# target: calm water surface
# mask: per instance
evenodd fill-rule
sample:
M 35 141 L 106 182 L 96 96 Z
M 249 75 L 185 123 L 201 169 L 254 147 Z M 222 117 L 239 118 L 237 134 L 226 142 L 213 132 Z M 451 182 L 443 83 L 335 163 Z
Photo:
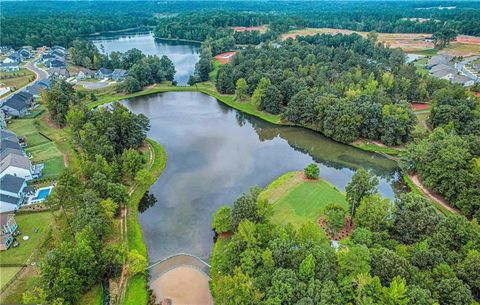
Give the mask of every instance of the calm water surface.
M 91 37 L 90 39 L 101 52 L 108 54 L 114 51 L 125 52 L 133 48 L 141 50 L 144 54 L 161 56 L 165 55 L 169 57 L 175 65 L 176 71 L 175 79 L 179 85 L 186 85 L 189 77 L 194 71 L 195 65 L 199 58 L 199 51 L 200 45 L 195 43 L 170 40 L 155 40 L 152 33 L 141 33 L 136 32 L 132 33 L 119 33 L 105 34 L 98 36 Z
M 225 106 L 212 97 L 200 93 L 188 92 L 171 92 L 128 100 L 123 102 L 133 113 L 142 113 L 151 119 L 151 129 L 148 136 L 165 146 L 168 156 L 167 166 L 162 175 L 149 190 L 150 197 L 142 207 L 139 217 L 144 239 L 148 247 L 149 260 L 153 262 L 180 252 L 190 253 L 208 260 L 213 246 L 213 233 L 210 227 L 213 213 L 222 205 L 230 205 L 240 195 L 254 185 L 264 187 L 280 175 L 289 171 L 302 169 L 311 162 L 317 162 L 321 170 L 321 177 L 330 181 L 343 190 L 357 168 L 363 167 L 372 171 L 380 180 L 379 191 L 392 199 L 399 184 L 399 172 L 395 163 L 385 158 L 334 142 L 317 133 L 300 128 L 276 126 L 239 112 Z

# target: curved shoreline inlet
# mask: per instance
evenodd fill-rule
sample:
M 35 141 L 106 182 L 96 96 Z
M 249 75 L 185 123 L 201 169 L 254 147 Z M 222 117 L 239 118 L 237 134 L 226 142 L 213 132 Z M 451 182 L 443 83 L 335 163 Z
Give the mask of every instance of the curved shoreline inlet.
M 331 182 L 343 191 L 356 169 L 362 167 L 372 171 L 380 180 L 379 190 L 385 196 L 392 198 L 401 188 L 400 170 L 396 167 L 396 163 L 376 154 L 366 152 L 330 140 L 317 133 L 301 128 L 274 125 L 231 109 L 210 96 L 196 92 L 169 92 L 122 101 L 133 113 L 142 113 L 151 119 L 151 129 L 148 136 L 164 145 L 169 157 L 165 171 L 149 190 L 149 198 L 140 211 L 139 220 L 148 249 L 149 261 L 154 262 L 178 253 L 187 253 L 195 255 L 208 262 L 213 246 L 212 215 L 221 205 L 230 204 L 241 194 L 254 185 L 265 187 L 273 180 L 285 172 L 303 169 L 308 163 L 315 162 L 320 166 L 322 178 Z

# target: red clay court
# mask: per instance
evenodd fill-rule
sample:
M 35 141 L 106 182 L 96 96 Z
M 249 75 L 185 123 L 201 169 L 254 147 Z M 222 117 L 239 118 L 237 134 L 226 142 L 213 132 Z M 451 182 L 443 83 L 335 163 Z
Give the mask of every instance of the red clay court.
M 431 106 L 430 104 L 420 103 L 411 103 L 411 105 L 410 106 L 413 111 L 417 111 L 426 110 L 431 108 Z
M 227 52 L 216 55 L 214 58 L 220 61 L 221 64 L 227 64 L 233 57 L 237 52 L 238 51 L 230 51 L 232 52 Z

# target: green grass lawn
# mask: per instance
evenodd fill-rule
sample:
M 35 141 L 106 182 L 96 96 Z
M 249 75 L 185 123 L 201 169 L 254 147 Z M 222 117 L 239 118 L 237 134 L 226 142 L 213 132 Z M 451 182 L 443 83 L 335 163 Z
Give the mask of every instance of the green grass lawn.
M 10 281 L 21 268 L 22 267 L 0 267 L 0 288 L 1 288 Z
M 79 305 L 102 305 L 103 303 L 103 289 L 102 284 L 98 284 L 91 288 L 87 293 L 83 294 L 79 301 L 76 303 Z
M 401 150 L 391 147 L 385 147 L 369 143 L 361 142 L 363 143 L 354 143 L 353 146 L 361 149 L 367 151 L 382 153 L 395 156 L 396 155 L 398 155 Z
M 40 213 L 19 214 L 15 218 L 18 225 L 18 229 L 23 234 L 16 238 L 20 244 L 16 249 L 12 247 L 5 251 L 0 252 L 0 261 L 4 264 L 24 264 L 30 256 L 34 250 L 38 248 L 43 238 L 50 229 L 50 225 L 53 221 L 53 215 L 49 212 L 38 212 Z M 30 236 L 27 241 L 22 240 L 24 236 Z M 38 233 L 34 232 L 36 227 L 40 228 Z
M 51 159 L 55 157 L 62 157 L 63 155 L 53 142 L 48 142 L 43 144 L 32 147 L 27 147 L 26 150 L 27 152 L 32 154 L 32 158 L 34 162 L 40 162 Z
M 37 131 L 36 133 L 32 133 L 30 134 L 24 135 L 26 138 L 26 142 L 29 147 L 31 147 L 42 144 L 50 142 L 51 141 L 39 133 Z
M 34 124 L 34 119 L 15 119 L 6 127 L 17 134 L 17 136 L 24 136 L 24 135 L 36 133 L 37 131 Z
M 18 71 L 14 72 L 0 72 L 0 82 L 5 84 L 6 87 L 14 87 L 17 89 L 21 88 L 35 79 L 35 74 L 31 71 L 25 68 L 23 68 Z
M 65 167 L 64 166 L 64 160 L 63 156 L 59 156 L 43 161 L 43 162 L 45 166 L 43 170 L 42 177 L 47 178 L 53 178 L 58 176 Z
M 347 208 L 348 205 L 344 194 L 337 189 L 334 185 L 327 181 L 322 179 L 314 181 L 306 181 L 301 178 L 298 172 L 288 173 L 280 177 L 271 184 L 260 196 L 261 199 L 270 198 L 274 199 L 268 202 L 273 204 L 273 212 L 272 223 L 282 224 L 291 223 L 295 225 L 299 225 L 307 221 L 316 221 L 323 211 L 326 206 L 331 203 L 337 203 Z

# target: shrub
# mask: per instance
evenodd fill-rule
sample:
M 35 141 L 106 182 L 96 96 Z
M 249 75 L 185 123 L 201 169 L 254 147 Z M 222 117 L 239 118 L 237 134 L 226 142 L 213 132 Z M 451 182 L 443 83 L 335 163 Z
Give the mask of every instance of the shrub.
M 310 163 L 304 170 L 304 175 L 309 179 L 318 179 L 320 173 L 320 169 L 319 168 L 315 163 Z

